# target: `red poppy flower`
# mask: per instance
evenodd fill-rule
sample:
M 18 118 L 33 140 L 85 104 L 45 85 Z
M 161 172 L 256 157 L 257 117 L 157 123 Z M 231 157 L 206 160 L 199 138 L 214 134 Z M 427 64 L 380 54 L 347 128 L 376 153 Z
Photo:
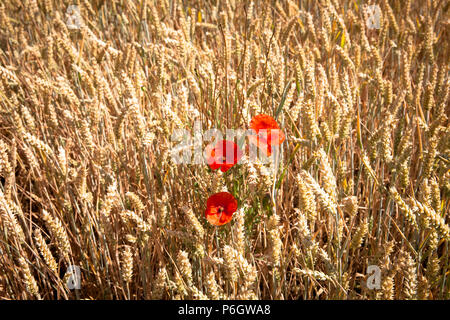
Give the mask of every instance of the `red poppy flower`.
M 237 210 L 237 201 L 231 193 L 225 192 L 220 192 L 210 196 L 207 201 L 207 207 L 205 211 L 205 215 L 207 220 L 213 225 L 220 226 L 225 224 L 231 221 L 233 213 Z
M 284 134 L 273 117 L 265 114 L 261 114 L 252 118 L 250 124 L 250 128 L 254 131 L 256 135 L 249 135 L 249 141 L 257 146 L 260 150 L 264 152 L 266 156 L 270 156 L 272 152 L 272 147 L 273 145 L 277 146 L 284 142 L 285 138 Z
M 206 148 L 207 163 L 211 168 L 213 170 L 219 169 L 223 172 L 227 171 L 239 161 L 243 155 L 242 151 L 240 149 L 234 142 L 226 140 L 221 140 L 217 142 L 215 146 L 209 144 Z

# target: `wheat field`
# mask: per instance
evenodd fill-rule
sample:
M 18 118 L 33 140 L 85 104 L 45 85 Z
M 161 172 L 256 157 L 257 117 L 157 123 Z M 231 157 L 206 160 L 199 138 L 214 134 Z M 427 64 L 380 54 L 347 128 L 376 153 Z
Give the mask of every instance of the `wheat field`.
M 369 1 L 355 0 L 249 1 L 227 0 L 200 1 L 166 0 L 5 0 L 0 3 L 0 299 L 449 299 L 450 146 L 449 105 L 449 1 Z M 173 130 L 205 130 L 247 129 L 252 118 L 260 113 L 274 116 L 286 138 L 271 162 L 243 160 L 225 173 L 211 170 L 206 164 L 173 162 Z M 220 191 L 229 191 L 239 203 L 230 223 L 217 227 L 205 220 L 206 199 Z M 70 288 L 70 268 L 79 267 L 80 288 Z M 379 286 L 369 286 L 369 265 L 379 269 Z M 380 15 L 374 26 L 367 22 L 374 18 L 371 5 L 379 5 Z

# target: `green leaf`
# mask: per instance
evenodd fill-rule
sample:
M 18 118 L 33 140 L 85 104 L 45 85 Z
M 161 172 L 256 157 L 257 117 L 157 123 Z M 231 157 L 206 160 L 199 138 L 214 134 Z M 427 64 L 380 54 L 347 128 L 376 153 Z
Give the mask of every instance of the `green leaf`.
M 275 119 L 277 119 L 284 105 L 286 98 L 288 92 L 290 87 L 291 81 L 289 81 L 285 87 L 284 90 L 282 97 L 282 98 L 278 107 L 275 113 Z
M 344 48 L 346 39 L 345 36 L 345 32 L 342 32 L 342 34 L 340 46 L 343 48 Z
M 247 135 L 242 135 L 238 141 L 237 142 L 239 148 L 242 149 L 243 146 L 245 142 L 246 136 Z
M 282 173 L 279 178 L 276 185 L 276 186 L 277 191 L 280 187 L 286 173 L 288 168 L 293 160 L 295 155 L 300 148 L 301 144 L 300 143 L 296 145 L 289 159 L 287 164 L 284 168 Z

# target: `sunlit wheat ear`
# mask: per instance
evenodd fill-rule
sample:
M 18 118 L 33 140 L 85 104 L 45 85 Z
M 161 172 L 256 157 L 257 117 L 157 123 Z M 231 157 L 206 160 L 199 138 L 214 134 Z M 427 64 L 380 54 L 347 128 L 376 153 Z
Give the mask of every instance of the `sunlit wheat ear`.
M 438 282 L 439 273 L 441 268 L 440 261 L 438 257 L 436 252 L 433 252 L 429 258 L 428 259 L 426 271 L 427 278 L 428 278 L 431 284 L 434 284 L 437 280 Z
M 127 283 L 131 282 L 133 275 L 133 255 L 131 249 L 131 247 L 127 246 L 126 246 L 121 253 L 121 275 L 123 280 Z
M 37 246 L 47 265 L 53 272 L 57 273 L 57 264 L 47 244 L 44 239 L 40 230 L 35 228 L 34 233 L 34 238 L 36 242 Z
M 307 100 L 303 106 L 301 110 L 301 116 L 302 122 L 306 136 L 310 139 L 313 140 L 320 138 L 320 131 L 315 115 L 314 108 L 313 104 L 311 100 Z
M 416 265 L 413 259 L 409 253 L 405 251 L 401 251 L 397 262 L 398 268 L 403 275 L 404 276 L 403 281 L 402 295 L 403 295 L 405 299 L 415 299 L 417 294 L 417 278 Z
M 335 280 L 333 278 L 324 273 L 320 271 L 306 270 L 304 269 L 294 268 L 294 272 L 304 276 L 307 276 L 315 280 L 330 281 L 332 284 Z
M 333 137 L 332 133 L 327 123 L 327 122 L 322 121 L 319 126 L 321 134 L 322 138 L 323 136 L 323 141 L 327 144 L 329 144 L 331 141 Z
M 257 278 L 257 272 L 256 267 L 248 262 L 241 254 L 237 252 L 237 259 L 241 276 L 244 282 L 242 286 L 239 290 L 239 298 L 246 299 L 255 299 L 256 296 L 255 291 L 255 286 Z
M 308 225 L 308 222 L 304 213 L 302 213 L 299 209 L 295 209 L 295 211 L 298 216 L 298 227 L 302 246 L 303 246 L 307 253 L 309 255 L 314 259 L 319 249 L 318 243 L 317 243 L 311 235 L 310 229 Z M 296 252 L 297 256 L 300 252 Z
M 220 294 L 219 287 L 215 279 L 215 276 L 213 271 L 209 272 L 206 279 L 206 285 L 208 296 L 209 296 L 211 300 L 220 300 L 221 296 Z
M 141 200 L 140 200 L 139 196 L 132 192 L 127 192 L 125 195 L 125 199 L 126 197 L 127 204 L 131 210 L 135 210 L 136 212 L 140 214 L 144 211 L 145 207 Z
M 440 239 L 437 231 L 435 230 L 433 230 L 430 234 L 427 245 L 428 247 L 428 256 L 431 257 L 432 253 L 436 250 L 437 250 Z
M 421 203 L 425 205 L 430 206 L 431 200 L 431 188 L 429 184 L 428 179 L 423 179 L 423 180 L 420 185 L 420 191 L 418 195 L 418 200 L 422 202 Z
M 66 261 L 70 261 L 71 249 L 70 243 L 65 229 L 58 217 L 53 217 L 44 209 L 42 212 L 42 218 L 45 222 L 56 242 L 56 245 L 59 251 L 62 256 Z
M 422 204 L 418 201 L 412 198 L 412 202 L 418 207 L 420 213 L 424 214 L 441 237 L 447 240 L 447 241 L 450 240 L 450 229 L 441 215 L 435 212 L 432 208 L 425 204 Z
M 358 200 L 356 196 L 350 196 L 343 199 L 342 198 L 342 203 L 344 207 L 344 211 L 353 216 L 358 212 Z
M 245 213 L 247 209 L 247 206 L 242 206 L 234 215 L 233 219 L 235 220 L 233 227 L 233 232 L 235 247 L 240 254 L 243 255 L 245 254 L 245 250 L 246 246 L 245 241 Z
M 1 66 L 0 67 L 0 79 L 2 79 L 9 83 L 16 85 L 17 85 L 18 81 L 17 77 L 14 72 L 8 69 Z
M 170 207 L 169 206 L 169 200 L 167 196 L 167 193 L 164 193 L 161 198 L 157 198 L 157 204 L 158 212 L 156 218 L 156 222 L 159 227 L 165 227 L 167 222 L 167 219 Z
M 418 300 L 426 300 L 429 298 L 430 294 L 430 288 L 429 283 L 426 277 L 422 275 L 419 275 L 418 278 L 417 297 Z
M 16 217 L 13 213 L 12 209 L 4 195 L 4 194 L 0 189 L 0 215 L 1 219 L 5 225 L 8 232 L 21 242 L 25 241 L 24 233 L 22 228 L 18 222 Z
M 148 224 L 143 218 L 133 211 L 129 210 L 121 210 L 120 215 L 125 224 L 127 224 L 131 222 L 135 224 L 138 230 L 142 232 L 147 232 L 151 230 L 151 225 Z
M 335 215 L 337 211 L 337 206 L 328 193 L 322 189 L 315 179 L 307 172 L 303 169 L 300 174 L 302 178 L 308 185 L 313 191 L 322 209 L 323 210 L 331 214 Z
M 146 132 L 146 123 L 145 119 L 139 109 L 136 98 L 127 100 L 128 102 L 128 107 L 130 111 L 130 114 L 134 123 L 135 128 L 138 136 L 141 139 L 145 136 Z
M 195 286 L 191 286 L 190 289 L 192 296 L 194 300 L 209 300 L 208 296 L 206 295 L 196 287 Z
M 80 195 L 80 198 L 89 202 L 92 200 L 92 195 L 91 193 L 86 190 L 88 190 L 87 179 L 87 170 L 85 167 L 81 167 L 79 171 L 76 179 L 75 182 L 76 187 Z
M 381 135 L 381 139 L 380 143 L 381 147 L 381 153 L 382 157 L 386 164 L 390 164 L 393 158 L 392 154 L 391 141 L 391 137 L 390 132 L 391 130 L 390 125 L 386 125 Z M 388 120 L 387 123 L 391 123 Z
M 77 52 L 66 35 L 62 34 L 57 36 L 56 39 L 57 46 L 60 51 L 61 49 L 61 53 L 65 53 L 69 56 L 70 64 L 74 63 L 77 59 Z M 66 28 L 66 26 L 64 22 L 60 21 L 59 26 L 63 27 L 61 28 Z
M 90 126 L 87 121 L 83 119 L 81 122 L 81 135 L 83 144 L 87 149 L 89 153 L 92 153 L 94 149 L 94 143 L 92 134 L 90 130 Z
M 412 226 L 416 228 L 418 227 L 416 219 L 416 217 L 410 207 L 403 200 L 395 187 L 391 187 L 389 191 L 394 200 L 398 207 L 402 212 L 405 216 L 407 220 Z
M 44 2 L 44 6 L 46 14 L 52 14 L 53 9 L 53 5 L 51 0 L 45 0 Z
M 316 90 L 315 77 L 314 66 L 311 62 L 307 61 L 305 63 L 304 73 L 305 81 L 305 86 L 307 94 L 306 96 L 308 99 L 314 99 L 316 95 Z
M 431 137 L 430 138 L 428 148 L 427 147 L 426 153 L 423 164 L 423 176 L 424 178 L 428 178 L 430 176 L 435 159 L 437 151 L 437 149 L 438 141 L 437 136 L 433 136 Z
M 266 189 L 270 188 L 272 186 L 273 182 L 273 176 L 267 166 L 262 163 L 258 157 L 253 163 L 253 166 L 256 170 L 259 176 L 258 178 L 259 185 Z
M 399 171 L 399 186 L 403 188 L 405 188 L 408 186 L 409 180 L 409 173 L 410 175 L 409 167 L 409 163 L 407 159 L 400 163 L 398 171 Z
M 186 251 L 180 250 L 178 253 L 177 257 L 177 261 L 178 267 L 183 277 L 183 278 L 188 286 L 189 287 L 193 285 L 192 270 L 192 268 L 191 264 L 189 260 L 188 254 Z
M 348 271 L 343 273 L 341 283 L 342 289 L 343 291 L 348 294 L 350 286 L 350 278 L 351 276 Z
M 112 209 L 115 207 L 119 206 L 120 202 L 117 189 L 117 184 L 114 180 L 114 182 L 110 184 L 107 188 L 107 191 L 103 206 L 100 211 L 101 215 L 109 218 Z
M 353 118 L 353 109 L 346 107 L 344 110 L 343 115 L 341 119 L 341 125 L 339 131 L 339 138 L 342 140 L 348 139 L 347 138 L 350 133 L 351 125 Z
M 369 226 L 367 221 L 362 221 L 355 232 L 351 240 L 350 248 L 351 250 L 355 250 L 359 248 L 361 245 L 366 235 L 367 235 L 368 229 Z
M 28 262 L 22 257 L 21 256 L 18 260 L 20 266 L 22 270 L 23 277 L 23 281 L 25 284 L 27 291 L 32 295 L 39 299 L 41 299 L 39 292 L 39 289 L 36 281 L 30 270 Z
M 58 164 L 61 170 L 62 174 L 62 175 L 66 175 L 68 168 L 67 163 L 67 159 L 65 150 L 61 145 L 58 149 L 57 160 L 58 158 Z
M 193 236 L 195 240 L 195 249 L 194 254 L 202 258 L 205 254 L 204 237 L 204 231 L 203 227 L 194 213 L 193 210 L 188 207 L 183 207 L 182 209 L 186 215 L 188 223 L 189 226 L 192 231 Z
M 250 190 L 248 191 L 253 192 L 257 188 L 258 184 L 259 178 L 257 170 L 247 155 L 244 155 L 242 159 L 241 160 L 245 168 L 248 175 L 248 183 L 247 181 Z
M 320 170 L 322 177 L 322 182 L 324 189 L 330 196 L 335 203 L 337 200 L 337 191 L 336 179 L 331 167 L 330 164 L 328 157 L 325 152 L 321 149 L 319 151 L 320 166 Z
M 35 120 L 29 109 L 29 108 L 26 107 L 22 105 L 21 104 L 20 111 L 24 120 L 25 128 L 31 132 L 35 132 L 36 128 Z
M 441 211 L 441 203 L 440 188 L 438 183 L 436 179 L 434 178 L 430 180 L 431 188 L 431 205 L 435 212 L 438 213 Z
M 267 227 L 269 238 L 271 257 L 272 262 L 275 267 L 279 267 L 281 262 L 281 253 L 282 247 L 281 234 L 281 230 L 279 224 L 279 216 L 274 213 L 269 219 L 267 223 Z
M 333 137 L 337 136 L 341 123 L 342 109 L 341 105 L 335 96 L 330 92 L 328 92 L 327 95 L 329 100 L 330 100 L 332 111 L 332 118 L 330 130 L 332 130 L 333 136 Z
M 167 285 L 167 277 L 168 277 L 166 268 L 165 267 L 161 267 L 158 272 L 156 278 L 152 292 L 152 299 L 162 299 L 163 296 L 165 292 Z
M 10 198 L 10 194 L 13 180 L 13 174 L 14 176 L 13 170 L 15 166 L 11 160 L 15 161 L 14 159 L 16 155 L 15 144 L 11 149 L 11 153 L 9 156 L 7 150 L 10 149 L 4 141 L 0 139 L 0 176 L 5 177 L 5 185 L 4 183 L 5 190 L 4 194 L 6 198 Z
M 294 102 L 292 106 L 289 111 L 290 116 L 291 116 L 293 121 L 296 123 L 298 119 L 302 109 L 304 101 L 304 95 L 302 91 L 300 94 Z
M 2 4 L 0 7 L 0 15 L 1 19 L 5 24 L 5 26 L 8 31 L 11 35 L 14 31 L 12 30 L 14 30 L 11 23 L 10 18 L 6 15 L 5 10 L 5 6 Z
M 425 89 L 424 96 L 424 103 L 423 107 L 426 112 L 430 112 L 434 108 L 436 104 L 435 103 L 434 89 L 435 89 L 431 83 L 428 83 L 428 84 Z
M 335 49 L 340 57 L 341 57 L 345 64 L 347 66 L 351 69 L 355 69 L 354 63 L 353 62 L 349 56 L 347 52 L 338 45 L 337 46 L 336 44 Z
M 27 132 L 25 132 L 23 137 L 26 142 L 31 146 L 35 148 L 37 150 L 35 151 L 40 151 L 47 157 L 52 158 L 54 154 L 54 153 L 52 149 L 49 145 L 38 138 L 34 136 Z
M 433 46 L 435 39 L 435 35 L 433 29 L 433 23 L 432 23 L 429 18 L 426 24 L 426 32 L 424 42 L 425 42 L 424 47 L 425 53 L 429 63 L 431 63 L 434 61 L 434 57 Z
M 394 298 L 394 281 L 393 276 L 386 276 L 382 279 L 381 286 L 381 290 L 378 294 L 377 292 L 377 297 L 380 299 L 389 300 L 393 300 Z
M 223 249 L 223 255 L 225 264 L 226 276 L 228 280 L 232 283 L 235 283 L 238 279 L 237 262 L 236 258 L 235 251 L 231 246 L 225 245 Z

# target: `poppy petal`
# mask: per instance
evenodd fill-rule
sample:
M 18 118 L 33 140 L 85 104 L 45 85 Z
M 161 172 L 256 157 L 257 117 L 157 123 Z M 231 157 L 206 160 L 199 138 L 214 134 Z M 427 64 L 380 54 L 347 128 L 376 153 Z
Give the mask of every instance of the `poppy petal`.
M 226 172 L 234 165 L 230 164 L 222 164 L 220 167 L 220 169 L 222 172 Z
M 207 221 L 213 225 L 219 226 L 223 224 L 220 221 L 220 215 L 214 214 L 206 214 L 206 217 Z
M 284 142 L 285 138 L 285 136 L 283 132 L 281 130 L 277 129 L 272 129 L 271 131 L 270 129 L 268 140 L 270 145 L 280 145 Z
M 208 198 L 207 203 L 207 207 L 205 211 L 205 215 L 207 220 L 212 224 L 218 226 L 225 224 L 231 221 L 233 213 L 237 210 L 237 200 L 233 196 L 233 195 L 227 192 L 221 192 L 212 195 Z
M 215 162 L 211 163 L 209 165 L 212 170 L 216 170 L 220 168 L 221 168 L 221 164 L 219 164 Z
M 259 114 L 252 118 L 251 122 L 250 123 L 250 128 L 251 128 L 257 131 L 260 129 L 279 129 L 279 128 L 278 124 L 274 118 L 266 114 Z
M 208 145 L 205 151 L 208 165 L 210 166 L 213 171 L 220 168 L 222 172 L 226 172 L 233 166 L 242 158 L 243 154 L 239 147 L 235 143 L 231 141 L 225 140 L 221 140 L 216 143 L 216 146 Z
M 252 118 L 250 125 L 251 129 L 256 132 L 256 137 L 250 136 L 249 141 L 252 143 L 256 143 L 258 147 L 266 156 L 270 156 L 272 153 L 272 146 L 277 146 L 284 142 L 285 138 L 285 135 L 279 127 L 278 124 L 274 118 L 268 115 L 264 114 L 260 114 Z
M 225 163 L 228 164 L 235 164 L 239 161 L 242 156 L 242 152 L 238 146 L 233 142 L 228 140 L 223 140 L 222 143 L 222 151 L 221 153 L 223 158 L 224 156 L 226 160 Z
M 252 135 L 247 137 L 249 137 L 249 142 L 253 144 L 266 156 L 270 156 L 272 152 L 272 148 L 265 138 L 264 138 L 260 136 Z
M 225 213 L 220 216 L 219 221 L 221 224 L 222 225 L 227 223 L 231 221 L 232 217 L 232 214 Z

